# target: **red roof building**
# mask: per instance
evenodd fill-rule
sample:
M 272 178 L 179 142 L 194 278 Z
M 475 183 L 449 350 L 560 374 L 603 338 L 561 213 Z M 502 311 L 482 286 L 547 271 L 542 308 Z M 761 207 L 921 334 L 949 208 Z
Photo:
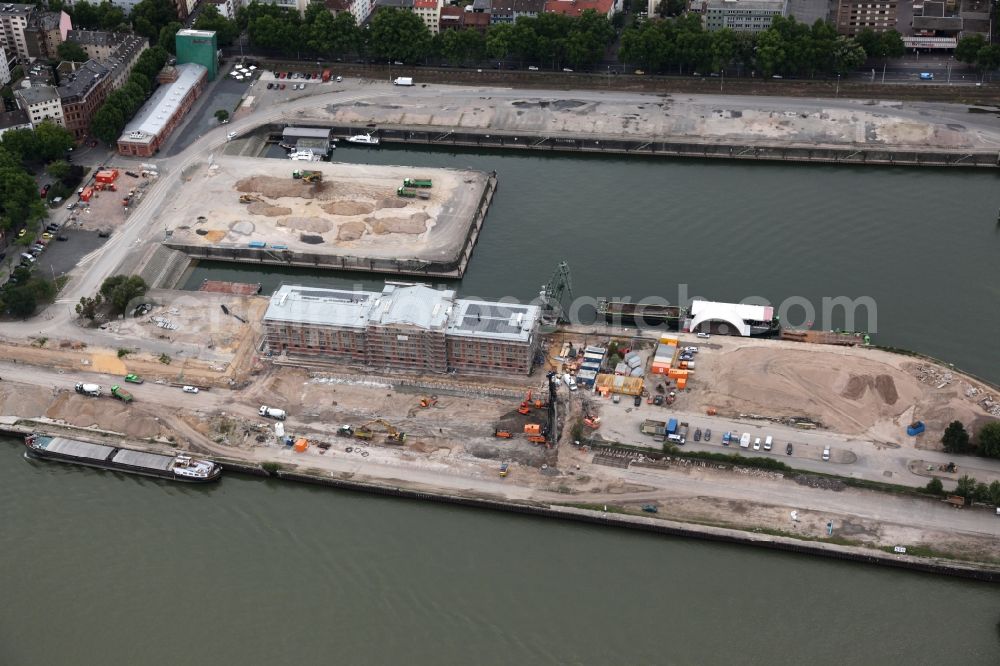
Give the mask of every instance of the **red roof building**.
M 577 18 L 586 10 L 594 10 L 597 14 L 606 16 L 610 19 L 616 8 L 617 3 L 616 0 L 546 0 L 544 12 L 549 13 L 557 13 Z

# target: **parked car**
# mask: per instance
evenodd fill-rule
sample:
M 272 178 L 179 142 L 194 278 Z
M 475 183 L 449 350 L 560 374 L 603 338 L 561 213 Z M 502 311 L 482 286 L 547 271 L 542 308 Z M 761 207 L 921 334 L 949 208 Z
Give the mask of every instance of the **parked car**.
M 831 450 L 829 446 L 825 446 L 822 456 L 822 460 L 825 461 L 829 461 L 831 456 Z
M 709 333 L 702 332 L 698 332 L 696 337 L 700 338 L 707 339 L 711 337 Z
M 126 382 L 138 384 L 141 384 L 145 381 L 140 377 L 134 373 L 130 373 L 124 376 L 124 381 Z
M 539 69 L 537 66 L 533 66 L 533 65 L 526 68 L 530 71 L 539 71 Z
M 765 451 L 770 451 L 772 448 L 773 440 L 772 436 L 768 435 L 765 439 L 763 447 Z
M 41 239 L 45 240 L 49 240 L 53 237 L 51 233 L 47 231 L 41 235 Z
M 701 441 L 702 435 L 702 431 L 699 427 L 695 430 L 694 437 L 694 441 L 699 442 L 697 441 Z
M 343 78 L 342 76 L 338 75 L 336 78 L 336 82 L 342 82 Z
M 761 439 L 758 437 L 754 439 L 753 448 L 753 450 L 758 451 L 761 449 Z
M 710 441 L 712 432 L 711 429 L 706 429 L 704 433 L 704 440 L 706 441 Z
M 286 84 L 282 83 L 281 82 L 280 86 L 279 86 L 281 90 L 285 90 L 286 88 Z
M 612 401 L 615 405 L 620 403 L 620 395 L 616 393 L 612 397 Z
M 198 388 L 193 386 L 186 385 L 182 387 L 182 390 L 187 393 L 197 394 L 200 390 Z
M 789 442 L 786 446 L 786 454 L 788 455 L 792 455 L 793 451 L 793 444 Z
M 642 402 L 641 397 L 642 396 L 637 395 L 635 396 L 634 397 L 634 407 L 637 407 L 636 408 L 640 407 Z
M 273 89 L 274 85 L 273 83 L 267 83 L 266 88 L 266 89 L 270 90 Z

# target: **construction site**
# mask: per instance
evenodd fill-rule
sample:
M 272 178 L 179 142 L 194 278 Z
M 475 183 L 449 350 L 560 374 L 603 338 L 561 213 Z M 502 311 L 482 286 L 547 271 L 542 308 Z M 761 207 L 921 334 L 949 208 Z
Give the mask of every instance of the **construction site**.
M 157 215 L 165 227 L 166 245 L 197 259 L 393 273 L 460 277 L 464 272 L 497 184 L 495 174 L 453 169 L 400 167 L 320 162 L 301 162 L 229 156 L 222 156 L 185 174 L 184 195 L 165 201 Z

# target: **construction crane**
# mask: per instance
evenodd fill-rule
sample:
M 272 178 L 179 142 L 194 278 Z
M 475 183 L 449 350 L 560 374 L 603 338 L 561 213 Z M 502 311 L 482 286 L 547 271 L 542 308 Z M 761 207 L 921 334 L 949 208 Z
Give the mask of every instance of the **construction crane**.
M 386 439 L 387 443 L 404 444 L 407 435 L 388 422 L 383 419 L 375 419 L 361 425 L 355 429 L 354 436 L 359 438 L 370 439 L 376 431 L 374 427 L 379 426 L 386 432 Z
M 567 262 L 561 261 L 556 268 L 548 283 L 542 286 L 540 297 L 542 305 L 542 318 L 548 322 L 553 323 L 565 322 L 563 303 L 565 297 L 572 299 L 572 289 L 570 269 Z

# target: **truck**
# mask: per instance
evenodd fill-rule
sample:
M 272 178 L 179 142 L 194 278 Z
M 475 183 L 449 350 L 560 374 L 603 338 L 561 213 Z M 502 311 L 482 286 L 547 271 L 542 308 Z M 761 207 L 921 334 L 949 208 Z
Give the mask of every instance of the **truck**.
M 322 82 L 329 82 L 331 77 L 331 73 L 330 69 L 325 69 L 322 74 Z
M 99 397 L 101 394 L 101 388 L 98 384 L 82 383 L 75 383 L 75 389 L 76 393 L 86 395 L 93 397 Z
M 133 401 L 133 397 L 132 394 L 124 389 L 119 385 L 116 384 L 111 386 L 110 391 L 112 396 L 120 400 L 124 403 L 127 404 Z
M 405 178 L 403 181 L 403 187 L 424 188 L 432 188 L 432 179 L 417 179 Z
M 644 434 L 656 436 L 662 436 L 666 434 L 666 422 L 657 420 L 645 419 L 640 427 L 640 431 Z
M 679 438 L 679 444 L 685 444 L 688 432 L 688 422 L 680 422 L 677 433 Z
M 678 422 L 676 418 L 671 418 L 668 422 L 666 427 L 667 439 L 671 441 L 679 442 L 680 440 L 678 429 Z
M 414 86 L 414 82 L 412 77 L 398 77 L 393 80 L 393 85 L 400 86 Z
M 285 420 L 287 415 L 285 411 L 281 409 L 269 407 L 265 405 L 259 406 L 258 415 L 273 418 L 279 420 Z

